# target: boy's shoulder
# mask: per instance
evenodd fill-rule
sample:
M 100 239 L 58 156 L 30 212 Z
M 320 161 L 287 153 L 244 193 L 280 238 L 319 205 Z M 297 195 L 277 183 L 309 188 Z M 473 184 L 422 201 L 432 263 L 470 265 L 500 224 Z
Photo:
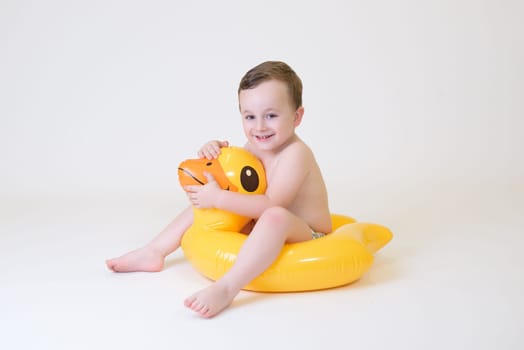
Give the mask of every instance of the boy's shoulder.
M 312 155 L 312 152 L 309 146 L 303 141 L 299 138 L 297 137 L 284 148 L 281 151 L 281 153 L 287 153 L 287 154 L 296 156 L 299 155 L 307 156 Z
M 286 164 L 293 167 L 297 167 L 297 170 L 307 167 L 313 162 L 315 158 L 311 149 L 306 143 L 299 139 L 297 139 L 282 149 L 281 150 L 277 157 L 279 165 Z

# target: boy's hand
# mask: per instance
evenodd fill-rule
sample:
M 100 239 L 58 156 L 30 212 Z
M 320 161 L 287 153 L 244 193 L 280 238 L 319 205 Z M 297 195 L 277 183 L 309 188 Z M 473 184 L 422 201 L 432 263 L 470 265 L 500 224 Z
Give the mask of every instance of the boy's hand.
M 215 159 L 220 155 L 220 148 L 229 146 L 229 141 L 224 141 L 214 140 L 207 143 L 198 151 L 198 155 L 200 158 Z
M 222 190 L 214 178 L 212 174 L 208 173 L 204 173 L 208 181 L 205 185 L 195 185 L 185 186 L 185 190 L 188 197 L 190 201 L 194 207 L 203 209 L 206 208 L 211 208 L 215 207 L 215 202 L 219 195 Z

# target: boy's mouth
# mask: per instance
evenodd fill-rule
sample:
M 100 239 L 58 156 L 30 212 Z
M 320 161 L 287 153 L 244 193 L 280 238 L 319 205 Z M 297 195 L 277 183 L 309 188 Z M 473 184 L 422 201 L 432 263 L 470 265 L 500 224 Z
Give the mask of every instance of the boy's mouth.
M 270 135 L 255 135 L 255 138 L 260 141 L 266 141 L 272 137 L 274 135 L 272 134 Z

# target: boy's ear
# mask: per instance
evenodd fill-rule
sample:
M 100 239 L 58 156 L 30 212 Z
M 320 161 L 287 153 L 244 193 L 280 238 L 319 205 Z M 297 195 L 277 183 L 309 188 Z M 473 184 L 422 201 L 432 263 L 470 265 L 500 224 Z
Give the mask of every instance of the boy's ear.
M 295 113 L 294 122 L 295 127 L 299 125 L 300 125 L 304 112 L 304 107 L 302 106 L 298 108 Z

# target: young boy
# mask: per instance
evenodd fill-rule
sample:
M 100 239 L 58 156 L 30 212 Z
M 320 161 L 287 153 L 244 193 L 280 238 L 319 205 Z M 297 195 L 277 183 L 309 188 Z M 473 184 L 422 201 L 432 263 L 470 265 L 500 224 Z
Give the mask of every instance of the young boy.
M 239 105 L 244 132 L 247 139 L 245 148 L 261 160 L 265 169 L 267 181 L 267 192 L 262 195 L 248 195 L 222 190 L 210 175 L 208 184 L 201 186 L 186 186 L 186 192 L 192 205 L 199 208 L 220 208 L 254 219 L 254 225 L 245 229 L 249 236 L 242 247 L 232 268 L 212 285 L 185 299 L 184 305 L 205 317 L 212 317 L 227 307 L 242 288 L 268 268 L 277 257 L 285 243 L 308 241 L 331 231 L 331 221 L 325 184 L 312 151 L 295 133 L 295 128 L 300 125 L 304 112 L 302 104 L 302 84 L 300 79 L 288 65 L 282 62 L 267 61 L 249 70 L 241 80 L 238 91 Z M 183 234 L 192 223 L 193 218 L 191 208 L 187 208 L 172 221 L 165 229 L 146 246 L 106 262 L 108 268 L 116 272 L 139 271 L 162 271 L 165 257 L 179 247 Z M 220 153 L 220 148 L 228 145 L 228 141 L 210 141 L 198 151 L 199 157 L 216 158 Z

